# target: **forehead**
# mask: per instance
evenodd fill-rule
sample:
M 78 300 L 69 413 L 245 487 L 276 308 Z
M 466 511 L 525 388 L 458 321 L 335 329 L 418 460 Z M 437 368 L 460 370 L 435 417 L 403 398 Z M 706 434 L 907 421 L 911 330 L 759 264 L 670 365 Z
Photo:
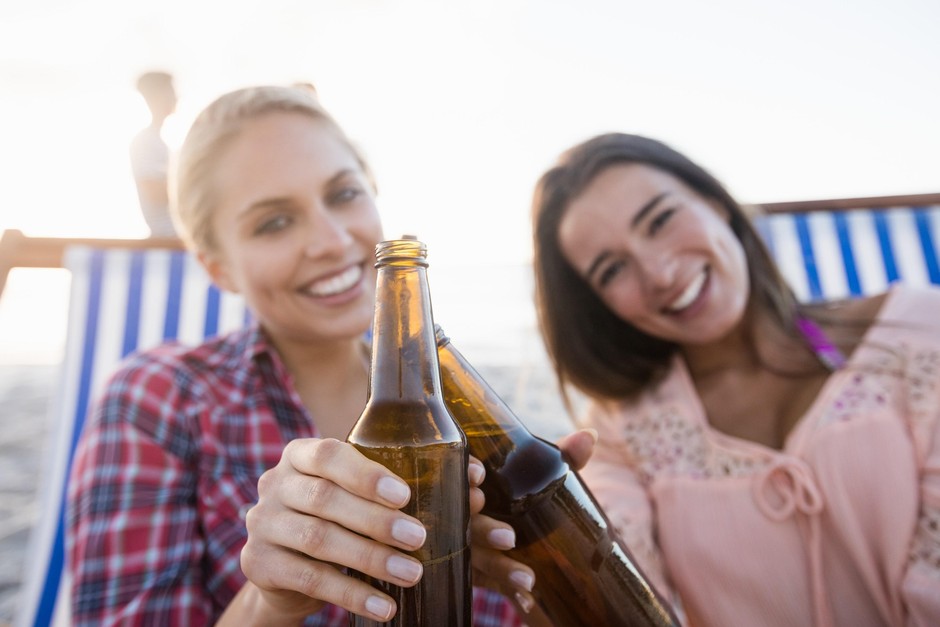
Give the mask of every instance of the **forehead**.
M 224 196 L 240 195 L 247 192 L 273 192 L 286 185 L 296 186 L 315 183 L 332 176 L 340 170 L 361 170 L 358 161 L 349 145 L 329 122 L 296 112 L 269 113 L 246 120 L 238 131 L 217 155 L 213 169 L 214 179 L 220 193 Z
M 598 226 L 627 225 L 649 201 L 663 194 L 688 193 L 688 189 L 674 176 L 661 170 L 643 164 L 627 163 L 611 165 L 594 176 L 579 194 L 572 199 L 565 210 L 559 226 L 559 237 L 562 243 L 567 239 L 598 231 Z
M 224 147 L 219 156 L 220 163 L 248 160 L 266 162 L 272 159 L 290 159 L 305 158 L 324 159 L 328 157 L 353 157 L 352 151 L 332 124 L 327 121 L 299 112 L 275 111 L 252 117 L 241 122 L 238 130 Z
M 644 164 L 632 163 L 623 163 L 606 167 L 591 179 L 581 192 L 572 199 L 567 212 L 588 210 L 595 211 L 605 211 L 615 209 L 619 212 L 637 212 L 649 199 L 664 193 L 689 192 L 688 188 L 675 176 L 667 172 Z

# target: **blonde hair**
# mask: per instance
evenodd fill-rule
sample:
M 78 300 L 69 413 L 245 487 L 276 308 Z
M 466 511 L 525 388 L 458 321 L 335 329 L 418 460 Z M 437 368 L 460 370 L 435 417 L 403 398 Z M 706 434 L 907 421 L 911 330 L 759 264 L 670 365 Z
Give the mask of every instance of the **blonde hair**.
M 370 170 L 362 154 L 348 138 L 332 117 L 306 89 L 283 86 L 257 86 L 236 90 L 223 95 L 206 107 L 197 117 L 190 128 L 177 156 L 170 183 L 172 215 L 178 232 L 191 251 L 214 251 L 215 243 L 212 228 L 212 218 L 218 198 L 217 190 L 212 187 L 212 173 L 217 161 L 248 122 L 260 116 L 276 112 L 298 113 L 327 124 L 350 149 L 369 180 L 374 185 Z

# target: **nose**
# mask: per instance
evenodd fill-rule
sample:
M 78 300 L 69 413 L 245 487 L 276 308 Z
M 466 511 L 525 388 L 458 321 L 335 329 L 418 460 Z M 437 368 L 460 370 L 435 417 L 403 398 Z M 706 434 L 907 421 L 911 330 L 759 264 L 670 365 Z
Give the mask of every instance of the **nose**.
M 656 290 L 667 289 L 673 285 L 677 275 L 678 263 L 676 257 L 667 251 L 648 248 L 637 255 L 637 262 L 641 270 L 644 282 L 648 288 Z
M 304 251 L 307 256 L 312 257 L 328 256 L 332 254 L 342 253 L 353 241 L 347 225 L 341 218 L 329 210 L 318 208 L 312 212 L 308 236 L 308 241 Z

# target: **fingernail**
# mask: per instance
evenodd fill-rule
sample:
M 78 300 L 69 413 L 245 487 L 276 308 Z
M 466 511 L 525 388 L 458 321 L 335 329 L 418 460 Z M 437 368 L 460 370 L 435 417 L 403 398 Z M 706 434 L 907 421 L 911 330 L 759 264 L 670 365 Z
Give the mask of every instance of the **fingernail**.
M 426 531 L 424 527 L 408 519 L 398 519 L 393 522 L 391 530 L 392 537 L 400 542 L 409 546 L 419 547 L 423 544 L 426 538 Z
M 520 592 L 516 592 L 514 596 L 516 600 L 522 608 L 525 613 L 527 614 L 531 611 L 532 607 L 532 601 L 527 597 Z
M 469 466 L 469 476 L 472 484 L 476 485 L 480 485 L 483 480 L 485 475 L 485 471 L 484 467 L 480 464 L 471 463 Z
M 512 529 L 502 528 L 495 528 L 490 531 L 487 536 L 490 543 L 494 548 L 503 549 L 510 549 L 515 547 L 516 537 L 515 533 Z
M 529 592 L 532 591 L 534 584 L 534 577 L 526 571 L 518 570 L 510 572 L 509 579 L 519 587 Z
M 593 441 L 596 445 L 597 441 L 598 443 L 599 435 L 596 429 L 592 428 L 588 428 L 584 430 L 592 437 Z
M 415 561 L 397 555 L 393 555 L 387 560 L 386 567 L 388 573 L 393 576 L 406 581 L 413 582 L 417 581 L 420 577 L 423 571 L 422 565 Z
M 391 616 L 392 612 L 394 608 L 391 602 L 382 597 L 374 596 L 370 596 L 366 601 L 365 606 L 367 611 L 383 620 L 388 620 Z
M 390 503 L 402 505 L 408 501 L 410 497 L 410 491 L 407 485 L 400 480 L 385 476 L 381 478 L 377 484 L 377 490 L 379 495 Z

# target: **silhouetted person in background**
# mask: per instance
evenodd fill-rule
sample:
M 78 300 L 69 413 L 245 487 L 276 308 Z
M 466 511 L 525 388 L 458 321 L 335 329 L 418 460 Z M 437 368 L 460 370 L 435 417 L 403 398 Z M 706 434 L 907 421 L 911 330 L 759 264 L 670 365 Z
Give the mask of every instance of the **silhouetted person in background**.
M 163 123 L 175 110 L 177 101 L 172 75 L 158 70 L 141 74 L 135 86 L 146 102 L 151 114 L 151 123 L 134 137 L 130 146 L 130 160 L 143 216 L 151 232 L 151 237 L 176 237 L 168 206 L 167 178 L 169 161 L 169 148 L 161 134 Z

